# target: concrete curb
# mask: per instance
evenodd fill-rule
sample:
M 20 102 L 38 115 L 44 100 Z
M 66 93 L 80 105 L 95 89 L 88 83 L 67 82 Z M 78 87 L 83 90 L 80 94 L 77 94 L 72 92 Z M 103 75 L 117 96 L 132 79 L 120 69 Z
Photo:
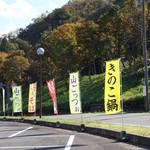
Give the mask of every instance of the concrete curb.
M 102 137 L 110 138 L 114 139 L 118 141 L 127 142 L 144 146 L 149 146 L 150 148 L 150 137 L 146 137 L 132 134 L 128 134 L 124 135 L 127 137 L 122 138 L 120 132 L 110 130 L 106 129 L 97 128 L 91 127 L 85 127 L 84 124 L 81 124 L 81 126 L 77 125 L 66 124 L 58 122 L 55 123 L 53 122 L 39 121 L 35 119 L 33 120 L 28 120 L 23 118 L 19 119 L 2 118 L 4 119 L 0 119 L 0 121 L 6 121 L 27 123 L 37 125 L 45 126 L 49 127 L 58 128 L 64 129 L 71 130 L 79 132 L 83 132 L 95 135 L 104 136 Z

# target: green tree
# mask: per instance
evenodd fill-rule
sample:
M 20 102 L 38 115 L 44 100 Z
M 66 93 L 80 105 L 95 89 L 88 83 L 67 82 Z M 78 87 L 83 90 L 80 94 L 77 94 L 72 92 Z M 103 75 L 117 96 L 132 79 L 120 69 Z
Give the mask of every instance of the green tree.
M 51 72 L 55 73 L 52 75 L 56 75 L 57 73 L 57 76 L 62 77 L 62 73 L 64 77 L 68 77 L 68 73 L 74 71 L 76 71 L 78 67 L 77 65 L 78 65 L 77 61 L 78 61 L 77 53 L 76 48 L 77 50 L 76 32 L 76 26 L 79 24 L 65 24 L 54 30 L 49 34 L 50 35 L 45 37 L 47 37 L 43 42 L 43 47 L 45 47 L 47 56 L 51 59 L 47 59 L 50 60 L 55 68 L 50 68 L 50 70 L 55 70 Z M 49 67 L 51 67 L 50 65 Z M 47 70 L 49 70 L 48 68 Z
M 102 50 L 101 47 L 101 42 L 100 35 L 101 37 L 99 30 L 99 25 L 95 23 L 92 21 L 81 21 L 81 23 L 82 25 L 77 28 L 77 37 L 78 53 L 80 68 L 88 68 L 88 73 L 90 78 L 91 74 L 95 74 L 96 73 L 95 60 L 99 58 L 100 58 Z
M 12 42 L 10 41 L 12 40 L 8 40 L 6 39 L 8 38 L 4 37 L 1 42 L 0 47 L 0 51 L 6 52 L 10 52 L 14 50 L 17 50 L 18 49 L 18 45 L 16 43 Z
M 8 54 L 4 52 L 0 52 L 0 81 L 2 82 L 3 81 L 4 83 L 4 79 L 3 70 L 4 64 L 3 64 L 6 59 L 8 55 Z
M 135 1 L 133 1 L 127 0 L 119 6 L 120 5 L 117 5 L 111 4 L 108 9 L 109 10 L 102 15 L 101 15 L 98 21 L 98 23 L 101 27 L 101 31 L 106 37 L 110 37 L 110 35 L 113 39 L 113 44 L 108 51 L 104 51 L 110 54 L 106 57 L 109 59 L 121 58 L 125 58 L 127 61 L 131 69 L 136 68 L 135 66 L 139 63 L 137 63 L 142 54 L 141 47 L 141 41 L 140 14 L 140 9 L 135 6 Z
M 20 50 L 24 50 L 26 53 L 29 49 L 30 51 L 31 46 L 32 48 L 31 44 L 28 44 L 30 43 L 26 41 L 18 38 L 16 40 L 15 38 L 15 43 L 17 43 Z
M 26 77 L 26 71 L 28 70 L 29 64 L 28 59 L 21 55 L 14 55 L 13 51 L 9 56 L 4 62 L 3 65 L 4 65 L 3 68 L 3 72 L 5 80 L 9 83 L 11 83 L 13 81 L 16 83 L 23 83 L 26 79 L 27 75 Z M 16 52 L 20 52 L 19 50 Z
M 141 29 L 142 23 L 141 19 L 142 15 L 142 8 L 140 7 L 136 7 L 135 2 L 136 1 L 131 1 L 127 0 L 124 4 L 120 11 L 120 14 L 122 14 L 124 20 L 122 24 L 124 25 L 124 46 L 125 50 L 124 55 L 127 61 L 128 61 L 129 67 L 130 67 L 132 72 L 138 69 L 138 68 L 143 66 L 143 61 L 142 59 L 143 55 L 141 34 L 142 28 Z M 147 13 L 147 10 L 146 11 Z
M 4 37 L 1 42 L 0 49 L 0 51 L 7 52 L 8 46 L 8 42 L 6 38 Z

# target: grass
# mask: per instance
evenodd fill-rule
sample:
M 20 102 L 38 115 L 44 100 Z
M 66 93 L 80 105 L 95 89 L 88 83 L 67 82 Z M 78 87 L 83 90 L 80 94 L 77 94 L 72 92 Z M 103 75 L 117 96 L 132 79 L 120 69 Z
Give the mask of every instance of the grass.
M 97 74 L 99 75 L 95 75 L 91 76 L 92 82 L 90 82 L 89 77 L 90 76 L 84 76 L 80 78 L 80 85 L 81 95 L 82 107 L 83 113 L 88 112 L 94 112 L 96 111 L 103 112 L 104 110 L 104 85 L 105 75 L 103 74 Z M 141 70 L 134 73 L 135 74 L 130 74 L 125 72 L 121 73 L 123 74 L 122 81 L 122 91 L 123 91 L 121 96 L 124 102 L 124 106 L 125 111 L 133 111 L 144 110 L 144 98 L 142 94 L 142 86 L 141 80 L 143 77 L 143 71 Z M 55 80 L 57 99 L 59 115 L 60 114 L 70 113 L 69 106 L 69 84 L 62 80 L 60 81 Z M 53 106 L 46 83 L 43 82 L 43 99 L 42 103 L 43 111 L 44 115 L 48 115 L 53 114 Z M 29 93 L 29 87 L 24 87 L 23 85 L 22 90 L 22 94 L 23 100 L 22 98 L 23 104 L 23 110 L 24 114 L 27 114 L 28 97 Z M 40 91 L 39 87 L 38 85 L 37 96 L 37 103 L 36 101 L 37 112 L 39 112 Z M 2 107 L 3 105 L 1 100 L 0 103 L 0 112 L 2 116 Z M 9 102 L 9 111 L 11 114 L 12 108 L 11 103 Z M 95 107 L 99 109 L 97 111 L 95 108 Z
M 123 126 L 118 124 L 114 124 L 102 123 L 98 121 L 83 121 L 81 124 L 81 121 L 79 120 L 74 120 L 68 119 L 66 120 L 62 119 L 56 120 L 58 119 L 52 119 L 46 118 L 42 117 L 44 118 L 39 119 L 41 118 L 36 118 L 36 119 L 37 120 L 49 122 L 55 122 L 59 121 L 61 123 L 68 124 L 79 125 L 79 127 L 82 123 L 86 126 L 88 127 L 92 127 L 104 129 L 107 129 L 120 132 L 121 131 L 126 131 L 128 135 L 129 133 L 132 134 L 133 134 L 137 135 L 150 137 L 150 131 L 148 127 L 136 126 L 131 126 L 123 125 Z M 24 119 L 28 119 L 31 120 L 35 119 L 35 118 L 36 117 L 24 117 Z M 9 118 L 20 119 L 20 117 L 7 117 Z M 0 117 L 0 118 L 4 118 L 2 117 Z
M 123 130 L 127 132 L 128 133 L 139 135 L 144 136 L 150 136 L 150 132 L 149 128 L 144 127 L 140 126 L 141 127 L 135 126 L 125 126 L 124 124 L 124 126 L 116 124 L 100 123 L 102 122 L 96 121 L 85 121 L 83 122 L 85 126 L 90 127 L 94 127 L 98 128 L 107 129 L 115 131 L 121 131 Z M 81 121 L 79 120 L 60 120 L 59 119 L 60 123 L 70 124 L 77 125 L 81 125 Z M 59 121 L 55 119 L 52 120 L 46 119 L 43 118 L 44 121 L 55 122 Z

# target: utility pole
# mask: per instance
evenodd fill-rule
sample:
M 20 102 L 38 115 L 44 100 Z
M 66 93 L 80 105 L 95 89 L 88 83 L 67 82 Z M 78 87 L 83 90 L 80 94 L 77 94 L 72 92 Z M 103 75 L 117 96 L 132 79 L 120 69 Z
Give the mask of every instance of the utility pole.
M 143 45 L 143 49 L 144 65 L 144 88 L 143 88 L 145 92 L 144 91 L 145 95 L 144 93 L 145 104 L 145 107 L 146 111 L 150 110 L 149 94 L 149 89 L 148 85 L 149 87 L 148 78 L 148 72 L 147 57 L 147 43 L 146 28 L 146 24 L 145 9 L 145 0 L 136 0 L 136 5 L 139 6 L 137 7 L 142 6 L 142 33 Z
M 149 89 L 148 85 L 149 87 L 148 78 L 148 72 L 147 57 L 147 42 L 146 29 L 146 25 L 145 10 L 145 0 L 143 0 L 142 3 L 142 28 L 143 32 L 142 30 L 143 38 L 143 49 L 144 63 L 144 71 L 145 85 L 146 89 L 145 104 L 145 109 L 148 111 L 150 108 L 149 103 L 150 105 L 149 100 Z

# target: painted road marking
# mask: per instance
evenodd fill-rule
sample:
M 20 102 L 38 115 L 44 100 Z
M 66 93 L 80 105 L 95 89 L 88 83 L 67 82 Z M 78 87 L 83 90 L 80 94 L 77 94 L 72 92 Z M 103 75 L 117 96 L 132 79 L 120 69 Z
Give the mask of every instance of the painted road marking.
M 41 135 L 43 136 L 36 135 L 38 136 L 34 135 L 29 137 L 36 138 L 47 138 L 45 137 L 49 138 L 58 137 L 56 138 L 67 137 L 70 135 Z M 0 139 L 9 138 L 7 137 L 1 137 L 0 135 Z M 23 137 L 26 138 L 28 138 L 28 136 Z
M 68 139 L 67 145 L 55 145 L 51 146 L 53 145 L 45 146 L 19 146 L 5 147 L 0 147 L 0 149 L 28 149 L 43 148 L 52 148 L 65 147 L 65 149 L 63 150 L 70 150 L 75 137 L 75 135 L 71 135 L 69 138 L 69 141 Z M 8 137 L 12 137 L 21 133 L 34 127 L 30 127 L 26 129 L 17 133 L 10 136 Z M 52 136 L 42 136 L 43 137 L 54 137 Z M 55 135 L 58 136 L 65 136 L 63 135 Z M 36 136 L 36 137 L 40 137 L 40 136 Z M 68 136 L 67 134 L 66 136 Z
M 60 145 L 46 146 L 20 146 L 6 147 L 0 147 L 0 149 L 14 149 L 29 148 L 56 148 L 62 146 L 60 147 L 65 147 L 65 149 L 63 150 L 70 150 L 75 137 L 75 135 L 71 135 L 69 138 L 69 139 L 66 145 Z M 13 137 L 24 132 L 33 128 L 33 126 L 31 127 L 29 127 L 23 130 L 9 136 L 7 137 L 9 138 Z M 55 136 L 59 136 L 61 135 L 57 135 Z M 35 137 L 39 137 L 41 136 L 37 136 Z
M 64 150 L 70 150 L 74 139 L 75 137 L 75 135 L 71 135 L 66 146 Z
M 23 130 L 9 136 L 8 137 L 10 138 L 15 136 L 28 130 L 33 128 L 34 127 L 30 127 L 28 128 Z
M 20 146 L 6 147 L 0 147 L 0 149 L 4 149 L 2 150 L 7 149 L 32 149 L 41 148 L 39 149 L 43 148 L 47 148 L 45 149 L 50 148 L 54 148 L 55 149 L 59 147 L 65 147 L 65 145 L 56 145 L 52 146 Z

